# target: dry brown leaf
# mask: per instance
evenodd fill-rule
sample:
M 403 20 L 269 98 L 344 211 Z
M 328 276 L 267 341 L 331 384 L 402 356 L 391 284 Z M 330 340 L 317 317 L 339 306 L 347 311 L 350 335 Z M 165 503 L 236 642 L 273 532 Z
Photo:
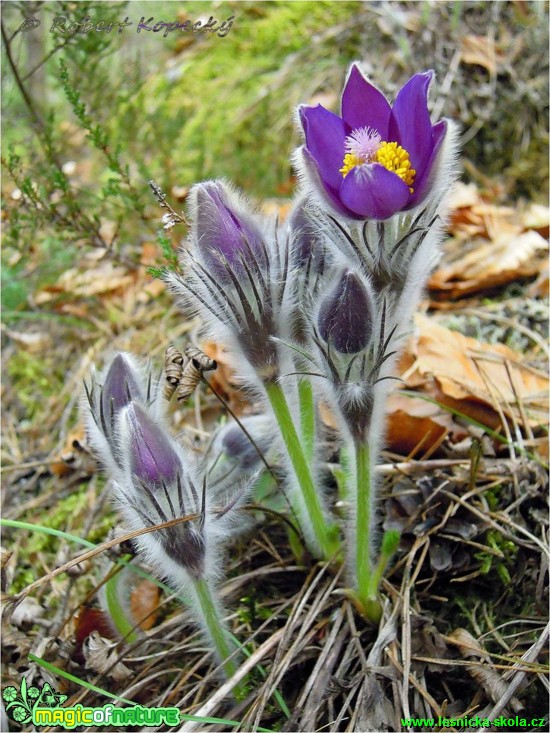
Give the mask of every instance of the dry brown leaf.
M 205 354 L 216 361 L 218 366 L 216 370 L 208 374 L 208 381 L 212 386 L 228 403 L 232 411 L 238 416 L 245 414 L 249 405 L 244 391 L 235 376 L 234 370 L 229 360 L 227 350 L 225 347 L 212 341 L 207 341 L 201 347 Z
M 548 237 L 550 228 L 550 209 L 546 206 L 540 205 L 532 202 L 523 212 L 521 216 L 521 222 L 526 230 L 530 229 L 536 231 L 544 237 Z
M 83 644 L 82 650 L 85 660 L 85 667 L 101 674 L 106 674 L 115 681 L 123 681 L 132 675 L 132 671 L 125 665 L 121 662 L 117 661 L 120 653 L 117 648 L 117 644 L 113 644 L 103 637 L 96 631 L 92 631 Z
M 548 250 L 548 243 L 541 235 L 532 230 L 521 233 L 517 231 L 504 233 L 492 241 L 484 244 L 469 252 L 458 261 L 448 266 L 439 268 L 430 279 L 429 285 L 431 289 L 446 291 L 450 297 L 457 297 L 502 285 L 518 279 L 532 276 L 541 272 L 542 262 L 537 253 Z
M 96 265 L 85 269 L 75 268 L 67 270 L 62 274 L 54 285 L 46 287 L 37 293 L 34 299 L 37 304 L 43 304 L 52 300 L 60 294 L 65 293 L 80 296 L 89 297 L 93 295 L 103 294 L 123 290 L 134 283 L 136 275 L 128 272 L 125 268 L 115 266 L 111 261 L 103 261 Z
M 467 435 L 466 430 L 455 422 L 450 414 L 439 406 L 420 398 L 410 398 L 398 392 L 390 395 L 387 405 L 387 423 L 386 444 L 389 450 L 404 455 L 412 455 L 425 454 L 440 444 L 443 438 L 447 436 L 454 442 L 461 440 Z
M 458 212 L 462 209 L 468 209 L 478 204 L 480 200 L 479 192 L 475 183 L 470 183 L 466 184 L 461 181 L 457 181 L 453 186 L 450 193 L 448 201 L 449 209 L 451 210 L 453 219 L 456 212 Z
M 416 388 L 422 385 L 422 390 L 432 394 L 440 401 L 478 420 L 480 415 L 473 416 L 472 409 L 476 404 L 485 411 L 489 408 L 498 424 L 498 408 L 507 416 L 523 425 L 523 417 L 516 401 L 520 401 L 527 420 L 533 428 L 546 422 L 549 380 L 546 375 L 521 363 L 522 356 L 504 345 L 488 345 L 444 327 L 424 316 L 416 316 L 417 338 L 408 346 L 416 361 L 403 376 L 406 386 Z
M 141 250 L 140 263 L 145 266 L 149 266 L 154 265 L 159 261 L 159 255 L 158 248 L 155 242 L 146 242 L 142 245 Z
M 44 615 L 45 610 L 35 598 L 28 596 L 21 601 L 15 608 L 11 616 L 11 622 L 13 626 L 22 630 L 29 629 L 32 627 L 34 623 Z
M 149 580 L 143 579 L 136 583 L 130 594 L 130 611 L 135 623 L 143 630 L 149 630 L 155 625 L 160 596 L 160 590 L 158 585 Z
M 451 213 L 449 229 L 453 236 L 446 244 L 443 263 L 430 279 L 429 287 L 432 292 L 441 292 L 447 301 L 503 285 L 521 278 L 532 277 L 545 269 L 546 258 L 543 253 L 548 250 L 547 236 L 549 211 L 547 207 L 531 206 L 522 210 L 492 204 L 483 199 L 475 185 L 458 183 L 453 189 L 450 202 Z
M 477 65 L 487 69 L 491 75 L 496 75 L 499 64 L 502 64 L 505 59 L 504 55 L 496 49 L 494 41 L 487 37 L 476 35 L 468 35 L 462 38 L 461 51 L 461 59 L 463 63 L 471 65 Z
M 5 329 L 6 334 L 23 350 L 32 353 L 41 353 L 51 347 L 52 342 L 51 335 L 46 332 L 21 332 Z

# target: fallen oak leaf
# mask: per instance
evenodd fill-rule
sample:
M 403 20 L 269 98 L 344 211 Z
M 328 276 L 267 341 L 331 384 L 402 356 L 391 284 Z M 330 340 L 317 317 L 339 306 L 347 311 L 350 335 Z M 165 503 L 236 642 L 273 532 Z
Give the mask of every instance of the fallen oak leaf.
M 521 363 L 521 355 L 502 344 L 488 345 L 449 329 L 424 316 L 418 315 L 416 319 L 417 337 L 408 345 L 415 359 L 414 363 L 402 377 L 406 386 L 416 388 L 434 394 L 434 386 L 439 390 L 437 400 L 471 416 L 471 406 L 476 405 L 489 410 L 497 417 L 500 409 L 506 416 L 511 417 L 520 425 L 524 424 L 524 416 L 531 427 L 536 427 L 546 422 L 549 383 L 547 375 Z M 523 410 L 519 410 L 518 399 L 522 402 Z
M 519 233 L 517 231 L 504 233 L 498 239 L 485 243 L 466 254 L 458 261 L 438 269 L 431 277 L 428 286 L 431 291 L 443 291 L 447 297 L 459 297 L 505 285 L 505 284 L 537 275 L 544 269 L 544 259 L 539 254 L 548 250 L 548 242 L 534 230 Z

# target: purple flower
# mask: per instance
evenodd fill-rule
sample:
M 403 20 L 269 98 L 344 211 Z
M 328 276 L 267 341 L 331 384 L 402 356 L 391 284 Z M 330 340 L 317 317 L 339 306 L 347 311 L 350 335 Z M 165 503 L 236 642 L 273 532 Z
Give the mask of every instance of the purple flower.
M 367 346 L 372 335 L 373 327 L 373 307 L 371 297 L 365 286 L 358 275 L 352 271 L 346 269 L 342 273 L 334 290 L 322 301 L 318 317 L 319 334 L 324 341 L 333 345 L 335 350 L 342 354 L 355 354 L 364 350 Z
M 299 115 L 306 142 L 303 148 L 303 158 L 308 175 L 338 212 L 354 219 L 387 219 L 397 212 L 409 210 L 422 202 L 429 193 L 434 177 L 434 164 L 447 130 L 447 121 L 443 120 L 432 126 L 427 105 L 427 95 L 433 72 L 417 73 L 401 88 L 392 107 L 383 94 L 364 78 L 357 65 L 353 63 L 342 94 L 341 117 L 318 105 L 314 107 L 300 106 Z
M 162 429 L 138 404 L 131 403 L 126 409 L 124 414 L 128 432 L 128 448 L 130 455 L 130 465 L 132 473 L 139 480 L 148 486 L 162 483 L 169 484 L 173 482 L 181 469 L 181 461 L 172 444 L 171 440 Z
M 219 181 L 201 183 L 195 186 L 192 194 L 196 208 L 194 233 L 199 250 L 212 275 L 217 277 L 223 282 L 229 282 L 228 267 L 236 274 L 242 275 L 244 271 L 243 261 L 246 264 L 259 260 L 263 264 L 265 248 L 260 230 L 249 213 L 238 209 L 238 200 L 232 201 L 228 189 Z

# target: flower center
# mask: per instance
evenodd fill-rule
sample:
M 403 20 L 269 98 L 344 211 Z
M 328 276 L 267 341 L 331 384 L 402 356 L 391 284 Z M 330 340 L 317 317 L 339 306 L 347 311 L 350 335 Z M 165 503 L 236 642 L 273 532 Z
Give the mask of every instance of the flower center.
M 412 186 L 416 172 L 411 166 L 409 153 L 396 142 L 388 142 L 382 141 L 379 133 L 371 128 L 363 127 L 355 130 L 346 138 L 345 145 L 346 151 L 343 162 L 343 167 L 338 171 L 345 177 L 353 168 L 372 163 L 378 163 L 397 175 L 409 186 L 410 193 L 414 192 Z

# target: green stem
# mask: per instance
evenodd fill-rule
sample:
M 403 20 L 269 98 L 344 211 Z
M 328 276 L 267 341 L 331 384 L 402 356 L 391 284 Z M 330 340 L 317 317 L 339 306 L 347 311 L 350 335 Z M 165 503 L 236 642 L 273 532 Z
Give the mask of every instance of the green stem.
M 138 638 L 133 625 L 128 619 L 128 610 L 124 608 L 123 602 L 120 597 L 124 592 L 125 579 L 124 575 L 125 571 L 123 567 L 119 566 L 117 570 L 110 578 L 105 585 L 105 596 L 109 613 L 117 630 L 125 639 L 129 643 L 135 642 Z M 124 560 L 131 560 L 131 555 L 124 555 Z
M 293 469 L 301 491 L 303 501 L 305 505 L 305 512 L 299 507 L 294 507 L 300 519 L 303 528 L 307 537 L 312 535 L 324 559 L 331 559 L 338 549 L 339 545 L 334 529 L 328 525 L 321 505 L 320 498 L 316 490 L 309 463 L 305 455 L 290 412 L 285 395 L 280 386 L 275 383 L 267 383 L 265 387 L 267 395 L 278 423 Z
M 400 540 L 400 533 L 396 530 L 388 530 L 384 532 L 380 554 L 378 561 L 371 576 L 370 591 L 370 598 L 375 600 L 384 573 L 389 563 L 399 546 Z
M 315 409 L 312 385 L 310 379 L 301 379 L 298 383 L 298 390 L 300 409 L 300 413 L 301 431 L 305 453 L 310 465 L 313 457 L 315 430 Z
M 370 474 L 370 452 L 368 442 L 356 441 L 355 446 L 356 472 L 356 562 L 357 594 L 360 601 L 364 604 L 371 599 L 372 570 L 370 556 L 370 532 L 372 496 Z
M 230 640 L 229 634 L 219 613 L 219 609 L 206 579 L 202 578 L 193 582 L 193 587 L 200 606 L 203 621 L 207 629 L 225 673 L 228 678 L 232 677 L 238 666 L 233 658 L 229 658 L 235 650 Z M 245 696 L 245 687 L 241 681 L 234 687 L 235 695 L 239 700 Z

